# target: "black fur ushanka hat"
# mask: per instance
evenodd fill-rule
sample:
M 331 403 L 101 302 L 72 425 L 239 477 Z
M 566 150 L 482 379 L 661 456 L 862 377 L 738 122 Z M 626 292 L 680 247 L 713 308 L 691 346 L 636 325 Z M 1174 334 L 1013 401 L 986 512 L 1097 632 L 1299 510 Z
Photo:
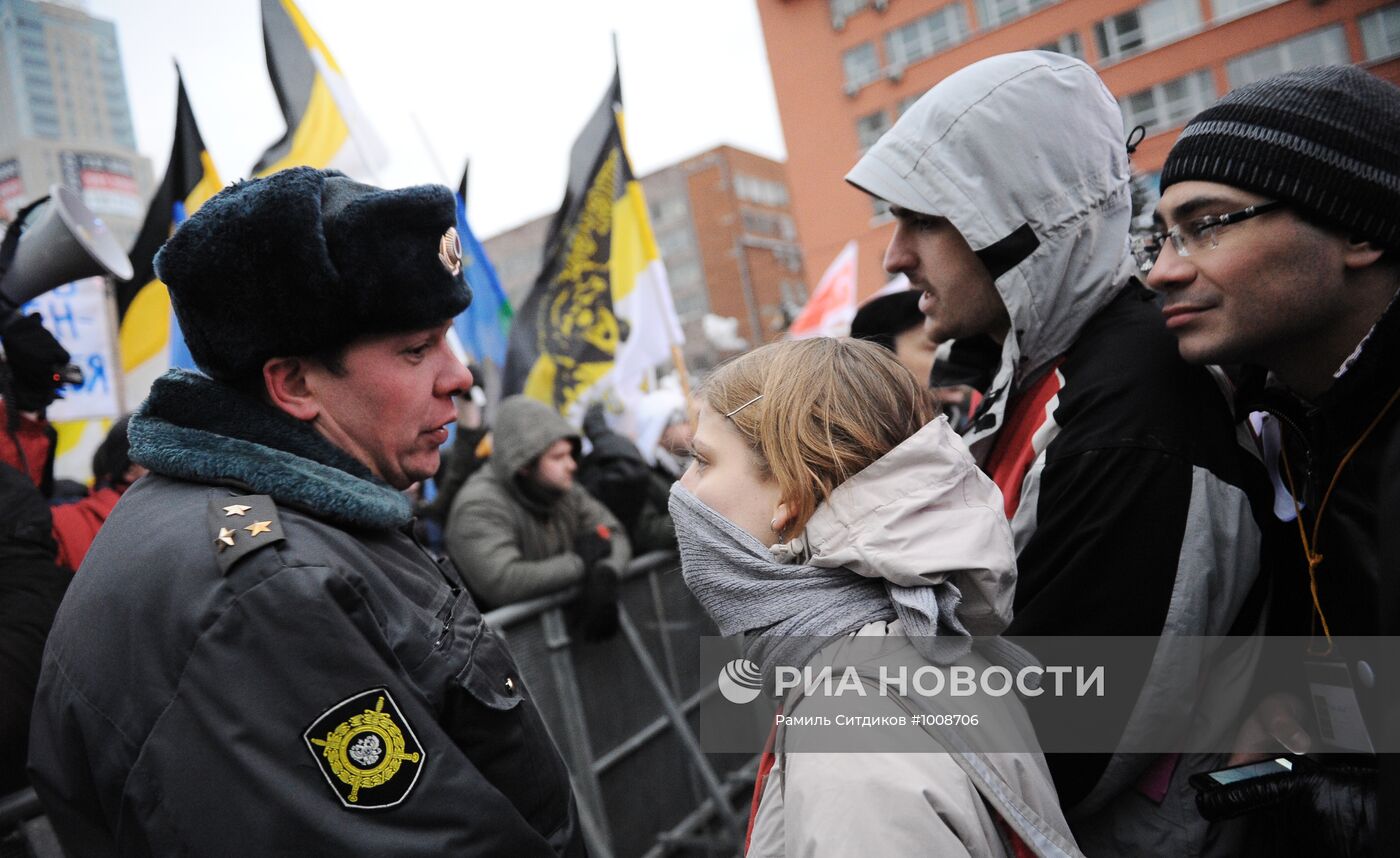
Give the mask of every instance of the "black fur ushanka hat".
M 471 293 L 463 277 L 454 197 L 448 188 L 432 184 L 389 191 L 359 183 L 338 172 L 297 167 L 263 178 L 237 182 L 215 195 L 179 227 L 154 258 L 157 275 L 167 285 L 179 325 L 196 364 L 212 377 L 227 381 L 255 375 L 268 358 L 311 355 L 342 347 L 363 336 L 427 328 L 455 317 L 470 304 Z

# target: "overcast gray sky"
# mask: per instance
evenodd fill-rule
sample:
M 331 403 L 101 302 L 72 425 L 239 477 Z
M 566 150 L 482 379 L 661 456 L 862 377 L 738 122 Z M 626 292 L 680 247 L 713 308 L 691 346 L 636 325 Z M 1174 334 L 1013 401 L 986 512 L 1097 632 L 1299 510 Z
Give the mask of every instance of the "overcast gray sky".
M 612 64 L 611 32 L 619 39 L 629 150 L 635 169 L 642 174 L 725 142 L 780 159 L 786 156 L 754 0 L 540 0 L 506 3 L 484 0 L 298 0 L 298 6 L 334 56 L 358 102 L 391 152 L 392 160 L 376 177 L 385 186 L 441 181 L 455 187 L 466 158 L 472 162 L 468 207 L 473 228 L 483 238 L 556 209 L 563 194 L 569 147 L 607 86 Z M 266 71 L 258 0 L 87 0 L 90 13 L 116 22 L 139 148 L 152 159 L 158 180 L 168 157 L 174 118 L 175 78 L 172 61 L 178 59 L 201 132 L 224 181 L 246 176 L 261 152 L 281 135 L 284 127 Z M 437 162 L 415 126 L 415 117 L 426 133 Z

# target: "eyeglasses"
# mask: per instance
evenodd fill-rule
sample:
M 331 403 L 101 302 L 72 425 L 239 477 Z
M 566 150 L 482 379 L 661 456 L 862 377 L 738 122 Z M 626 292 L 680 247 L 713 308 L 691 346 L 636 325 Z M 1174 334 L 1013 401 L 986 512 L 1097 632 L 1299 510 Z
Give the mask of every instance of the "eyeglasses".
M 1207 216 L 1178 224 L 1165 232 L 1155 232 L 1133 238 L 1132 250 L 1140 269 L 1144 273 L 1151 270 L 1168 239 L 1178 255 L 1184 257 L 1218 247 L 1218 234 L 1221 227 L 1237 223 L 1285 207 L 1284 201 L 1271 201 L 1250 206 L 1240 210 L 1216 216 Z

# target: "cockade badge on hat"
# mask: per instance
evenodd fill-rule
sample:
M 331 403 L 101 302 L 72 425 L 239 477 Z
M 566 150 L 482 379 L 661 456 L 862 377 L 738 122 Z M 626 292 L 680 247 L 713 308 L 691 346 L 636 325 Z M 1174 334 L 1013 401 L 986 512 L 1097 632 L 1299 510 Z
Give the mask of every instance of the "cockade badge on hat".
M 439 253 L 439 258 L 446 270 L 453 276 L 460 274 L 462 267 L 462 253 L 460 240 L 455 227 L 449 227 L 440 240 Z

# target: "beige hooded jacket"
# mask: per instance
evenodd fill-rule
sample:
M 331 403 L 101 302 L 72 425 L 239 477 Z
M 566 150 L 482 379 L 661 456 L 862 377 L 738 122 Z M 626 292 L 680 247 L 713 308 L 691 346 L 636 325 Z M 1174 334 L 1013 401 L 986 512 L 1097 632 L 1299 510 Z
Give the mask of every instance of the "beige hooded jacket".
M 964 855 L 994 858 L 1011 855 L 998 816 L 1039 856 L 1080 855 L 1062 813 L 1043 756 L 1037 752 L 989 754 L 949 750 L 960 743 L 945 727 L 905 727 L 898 751 L 873 743 L 868 750 L 799 750 L 822 745 L 795 728 L 780 729 L 775 746 L 777 761 L 766 782 L 750 842 L 749 856 Z M 999 490 L 976 466 L 966 447 L 941 416 L 863 471 L 841 484 L 815 513 L 799 539 L 772 548 L 777 559 L 850 570 L 908 587 L 952 581 L 963 594 L 957 615 L 973 635 L 996 635 L 1009 622 L 1015 583 L 1015 553 Z M 971 714 L 969 703 L 919 697 L 793 695 L 783 704 L 790 716 L 900 717 L 915 714 Z M 897 623 L 875 622 L 859 630 L 860 647 L 840 642 L 818 654 L 811 665 L 926 664 Z M 977 704 L 979 737 L 1000 734 L 1008 747 L 1034 747 L 1033 730 L 1019 701 L 1003 698 L 995 710 Z M 853 727 L 844 749 L 864 748 L 874 737 Z

